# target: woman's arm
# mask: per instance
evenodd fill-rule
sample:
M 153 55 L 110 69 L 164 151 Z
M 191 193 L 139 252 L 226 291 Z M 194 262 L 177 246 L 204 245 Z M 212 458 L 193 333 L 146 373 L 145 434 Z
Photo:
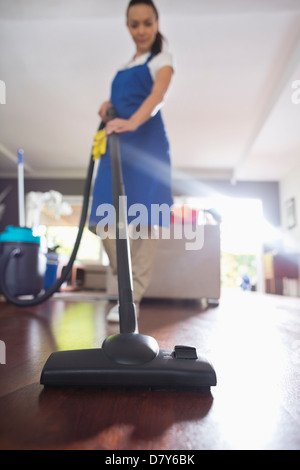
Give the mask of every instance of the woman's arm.
M 158 73 L 150 95 L 145 100 L 136 112 L 128 120 L 117 118 L 107 123 L 106 128 L 106 134 L 109 135 L 114 132 L 119 133 L 128 132 L 132 132 L 134 131 L 148 120 L 150 119 L 157 107 L 161 104 L 168 89 L 173 75 L 173 68 L 169 66 L 165 66 L 160 69 Z

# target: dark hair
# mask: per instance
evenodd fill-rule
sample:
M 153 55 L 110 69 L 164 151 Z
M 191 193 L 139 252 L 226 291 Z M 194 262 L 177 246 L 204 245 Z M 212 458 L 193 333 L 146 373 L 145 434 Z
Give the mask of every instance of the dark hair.
M 127 11 L 127 18 L 130 7 L 140 4 L 144 4 L 152 7 L 154 11 L 156 19 L 157 21 L 159 18 L 159 13 L 153 1 L 151 0 L 131 0 L 128 6 Z M 151 52 L 155 55 L 156 55 L 162 51 L 163 47 L 164 36 L 158 31 L 154 42 L 152 46 Z

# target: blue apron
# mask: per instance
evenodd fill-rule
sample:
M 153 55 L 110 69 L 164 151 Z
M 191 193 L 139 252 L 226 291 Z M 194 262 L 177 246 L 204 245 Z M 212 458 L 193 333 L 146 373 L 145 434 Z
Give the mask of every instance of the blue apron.
M 151 118 L 134 132 L 119 134 L 122 167 L 125 191 L 129 213 L 130 207 L 134 210 L 128 217 L 128 223 L 134 222 L 139 214 L 139 223 L 143 225 L 169 225 L 171 218 L 161 217 L 157 218 L 157 210 L 152 212 L 153 205 L 159 206 L 163 204 L 168 206 L 169 213 L 173 203 L 171 185 L 171 170 L 169 144 L 161 114 L 159 111 L 155 116 Z M 153 83 L 148 64 L 154 55 L 150 55 L 145 64 L 136 66 L 118 72 L 112 84 L 111 101 L 117 112 L 119 118 L 128 119 L 133 115 L 152 91 Z M 108 144 L 107 152 L 101 158 L 94 187 L 94 192 L 89 224 L 90 229 L 94 231 L 98 224 L 105 223 L 114 224 L 114 220 L 108 221 L 107 217 L 97 215 L 97 208 L 103 204 L 113 204 L 111 166 L 109 148 Z M 135 212 L 136 204 L 142 204 L 144 208 L 142 214 Z

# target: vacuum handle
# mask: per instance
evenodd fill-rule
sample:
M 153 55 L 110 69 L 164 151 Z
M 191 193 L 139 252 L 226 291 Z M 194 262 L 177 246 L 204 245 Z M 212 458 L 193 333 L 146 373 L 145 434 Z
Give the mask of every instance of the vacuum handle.
M 114 106 L 112 106 L 108 109 L 107 113 L 108 119 L 109 121 L 114 119 L 118 117 L 117 112 Z
M 127 208 L 122 170 L 119 137 L 117 133 L 111 133 L 108 138 L 111 162 L 112 180 L 113 199 L 116 216 L 116 241 L 117 263 L 118 281 L 119 303 L 120 329 L 120 333 L 138 333 L 137 320 L 133 295 L 133 287 L 129 236 L 127 220 Z M 118 116 L 114 107 L 110 107 L 107 114 L 110 121 Z
M 104 129 L 106 124 L 105 123 L 104 121 L 101 121 L 99 126 L 98 131 L 103 130 Z

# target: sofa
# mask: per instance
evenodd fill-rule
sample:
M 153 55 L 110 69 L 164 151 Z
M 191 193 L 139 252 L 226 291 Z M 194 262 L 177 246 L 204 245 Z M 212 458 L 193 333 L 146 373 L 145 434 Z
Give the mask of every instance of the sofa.
M 203 246 L 200 248 L 187 250 L 187 244 L 191 242 L 188 238 L 184 237 L 177 239 L 175 234 L 172 230 L 170 239 L 159 239 L 158 244 L 158 248 L 155 259 L 152 278 L 149 286 L 143 298 L 201 300 L 206 300 L 212 303 L 218 303 L 220 296 L 220 225 L 217 223 L 205 224 L 201 227 L 203 236 Z M 108 267 L 107 274 L 107 294 L 110 299 L 117 298 L 118 294 L 117 277 L 112 274 L 112 270 Z

